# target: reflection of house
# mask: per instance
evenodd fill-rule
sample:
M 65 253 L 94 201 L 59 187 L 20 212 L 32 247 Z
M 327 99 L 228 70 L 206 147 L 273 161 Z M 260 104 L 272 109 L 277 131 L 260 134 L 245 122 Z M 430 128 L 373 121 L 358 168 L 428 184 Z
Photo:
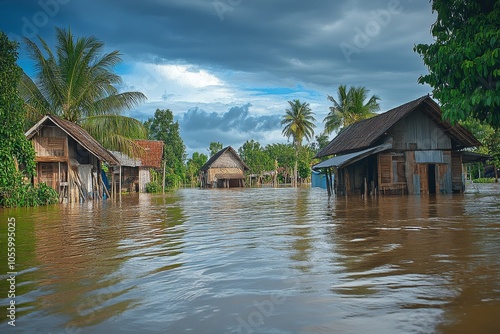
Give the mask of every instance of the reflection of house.
M 219 188 L 240 187 L 244 187 L 245 171 L 249 169 L 233 148 L 229 146 L 214 154 L 200 169 L 201 188 Z
M 428 96 L 424 96 L 369 119 L 354 123 L 340 132 L 330 143 L 317 153 L 316 157 L 336 156 L 313 166 L 313 170 L 331 171 L 332 168 L 336 176 L 334 189 L 338 194 L 399 193 L 421 194 L 463 192 L 462 163 L 467 160 L 468 153 L 461 150 L 465 148 L 481 146 L 480 142 L 467 130 L 458 124 L 454 126 L 442 119 L 441 111 L 437 103 Z
M 144 149 L 143 155 L 139 159 L 134 159 L 123 153 L 112 151 L 113 155 L 118 159 L 121 167 L 121 189 L 131 192 L 146 192 L 146 184 L 151 181 L 150 169 L 160 169 L 163 155 L 163 141 L 143 140 L 136 140 L 135 142 Z M 120 171 L 115 169 L 115 182 L 118 183 L 120 179 Z
M 76 202 L 102 198 L 104 189 L 101 177 L 101 161 L 111 166 L 119 165 L 116 157 L 103 147 L 82 128 L 76 124 L 52 115 L 47 115 L 25 133 L 26 137 L 32 141 L 36 154 L 36 175 L 33 183 L 45 183 L 54 189 L 60 194 L 60 198 L 72 202 Z

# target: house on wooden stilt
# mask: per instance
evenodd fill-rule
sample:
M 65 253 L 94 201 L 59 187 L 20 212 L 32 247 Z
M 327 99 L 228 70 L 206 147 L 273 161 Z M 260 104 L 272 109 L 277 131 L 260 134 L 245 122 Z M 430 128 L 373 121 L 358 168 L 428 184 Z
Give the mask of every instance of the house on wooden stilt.
M 147 140 L 134 140 L 138 145 L 144 149 L 143 154 L 138 158 L 134 159 L 123 153 L 116 151 L 112 151 L 113 155 L 117 158 L 121 167 L 121 171 L 115 168 L 114 173 L 115 187 L 118 187 L 119 182 L 122 190 L 129 192 L 146 192 L 146 184 L 151 182 L 151 176 L 150 169 L 159 170 L 162 168 L 163 146 L 163 141 Z
M 248 166 L 243 161 L 232 147 L 228 146 L 215 154 L 200 168 L 200 174 L 201 188 L 220 188 L 245 187 L 245 171 L 249 170 Z
M 328 189 L 329 194 L 334 192 L 340 195 L 363 194 L 426 194 L 463 192 L 465 183 L 462 170 L 464 162 L 470 161 L 470 152 L 464 151 L 465 148 L 477 147 L 482 145 L 471 133 L 459 124 L 453 125 L 443 120 L 439 105 L 429 96 L 424 96 L 371 118 L 357 122 L 340 131 L 331 142 L 316 154 L 316 158 L 334 156 L 329 159 L 313 166 L 313 170 L 319 170 L 331 177 L 335 173 L 334 187 Z
M 45 183 L 59 193 L 61 202 L 78 202 L 102 199 L 105 193 L 109 194 L 101 177 L 101 163 L 105 163 L 112 169 L 120 164 L 116 157 L 89 135 L 85 130 L 75 123 L 67 121 L 53 115 L 46 115 L 41 120 L 25 133 L 26 137 L 31 140 L 35 150 L 36 174 L 33 183 Z

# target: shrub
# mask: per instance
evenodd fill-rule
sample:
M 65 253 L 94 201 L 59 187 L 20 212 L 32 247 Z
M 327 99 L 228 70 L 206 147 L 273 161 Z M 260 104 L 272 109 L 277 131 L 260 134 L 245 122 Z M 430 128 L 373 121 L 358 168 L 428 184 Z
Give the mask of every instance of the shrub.
M 146 184 L 146 192 L 149 193 L 158 193 L 162 191 L 162 184 L 161 186 L 158 182 L 154 182 L 154 181 Z
M 473 183 L 493 183 L 495 182 L 495 178 L 480 178 L 472 180 Z

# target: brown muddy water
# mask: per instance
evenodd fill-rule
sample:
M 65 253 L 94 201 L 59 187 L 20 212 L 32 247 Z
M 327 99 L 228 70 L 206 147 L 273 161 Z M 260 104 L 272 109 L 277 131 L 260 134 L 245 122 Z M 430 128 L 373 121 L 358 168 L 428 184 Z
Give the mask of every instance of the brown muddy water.
M 496 192 L 458 195 L 383 197 L 365 200 L 357 198 L 327 198 L 325 189 L 276 189 L 207 190 L 183 189 L 167 195 L 124 196 L 121 203 L 106 202 L 97 204 L 68 205 L 0 211 L 0 269 L 1 333 L 500 333 L 500 197 Z M 9 218 L 15 218 L 15 285 L 8 282 L 7 230 Z M 15 327 L 9 325 L 9 302 L 15 300 Z M 15 299 L 7 296 L 14 287 Z

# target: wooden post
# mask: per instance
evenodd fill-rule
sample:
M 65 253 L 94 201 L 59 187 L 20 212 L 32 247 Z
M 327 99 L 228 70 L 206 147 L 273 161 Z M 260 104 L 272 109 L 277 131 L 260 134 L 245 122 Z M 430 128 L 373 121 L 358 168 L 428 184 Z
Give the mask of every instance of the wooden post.
M 328 197 L 331 197 L 331 181 L 329 175 L 328 168 L 325 168 L 324 171 L 326 179 L 326 185 L 327 189 Z
M 114 167 L 110 167 L 111 177 L 111 198 L 114 202 L 115 199 L 116 191 L 115 192 L 114 175 Z
M 165 191 L 165 181 L 166 165 L 166 160 L 164 160 L 163 169 L 162 187 L 162 192 L 164 195 Z
M 121 202 L 122 190 L 122 167 L 120 164 L 119 169 L 120 167 L 119 172 L 119 199 Z
M 71 183 L 72 185 L 72 180 L 70 170 L 71 172 L 71 167 L 69 162 L 67 162 L 67 172 L 68 190 L 68 203 L 71 203 L 72 201 L 72 188 Z
M 364 181 L 364 196 L 366 199 L 368 192 L 367 180 L 365 176 Z

